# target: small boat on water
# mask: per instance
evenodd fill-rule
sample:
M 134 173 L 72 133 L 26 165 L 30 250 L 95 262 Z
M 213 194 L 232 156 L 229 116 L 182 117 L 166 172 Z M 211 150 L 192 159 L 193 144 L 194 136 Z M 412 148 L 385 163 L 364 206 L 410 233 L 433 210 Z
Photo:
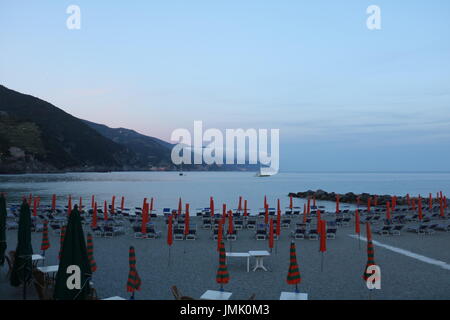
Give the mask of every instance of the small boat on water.
M 277 173 L 273 171 L 272 171 L 270 167 L 264 167 L 260 166 L 259 172 L 256 173 L 256 176 L 259 177 L 269 177 Z

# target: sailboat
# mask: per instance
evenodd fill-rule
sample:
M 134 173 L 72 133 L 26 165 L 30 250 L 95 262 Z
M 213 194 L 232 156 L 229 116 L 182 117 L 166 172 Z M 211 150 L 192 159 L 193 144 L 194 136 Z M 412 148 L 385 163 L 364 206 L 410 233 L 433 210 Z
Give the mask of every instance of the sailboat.
M 260 166 L 259 170 L 260 171 L 256 173 L 257 178 L 258 177 L 269 177 L 275 174 L 270 168 L 271 167 L 264 167 Z

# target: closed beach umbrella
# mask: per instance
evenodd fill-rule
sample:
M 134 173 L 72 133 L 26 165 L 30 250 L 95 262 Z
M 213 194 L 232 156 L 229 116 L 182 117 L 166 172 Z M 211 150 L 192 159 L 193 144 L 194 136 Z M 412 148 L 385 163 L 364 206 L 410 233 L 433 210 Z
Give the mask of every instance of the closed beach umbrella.
M 268 222 L 269 218 L 269 209 L 267 203 L 265 206 L 265 214 L 264 223 L 267 225 L 269 221 Z
M 242 209 L 242 196 L 239 196 L 238 209 L 238 211 L 241 211 Z
M 210 197 L 210 214 L 212 218 L 214 215 L 215 208 L 214 207 L 214 201 L 213 197 Z
M 52 198 L 51 210 L 54 211 L 56 210 L 56 195 L 54 194 L 53 193 Z
M 123 211 L 124 210 L 125 198 L 123 195 L 121 198 L 121 211 Z
M 37 215 L 37 207 L 38 199 L 36 196 L 33 200 L 33 216 L 36 217 Z
M 169 247 L 173 244 L 173 217 L 171 213 L 168 218 L 168 222 L 167 239 L 167 243 Z
M 129 273 L 127 283 L 127 292 L 131 292 L 132 294 L 131 299 L 135 299 L 134 298 L 135 291 L 139 291 L 141 287 L 141 280 L 138 274 L 136 266 L 136 257 L 135 250 L 133 246 L 130 246 L 129 253 Z
M 264 209 L 267 205 L 267 198 L 265 194 L 264 199 Z
M 323 264 L 324 252 L 326 252 L 326 240 L 327 236 L 326 231 L 326 221 L 322 220 L 320 220 L 319 224 L 320 234 L 319 232 L 320 240 L 320 246 L 319 250 L 321 253 L 322 254 L 321 259 L 321 271 L 323 271 Z
M 67 212 L 69 216 L 72 210 L 72 199 L 71 195 L 69 195 L 68 202 L 68 210 Z
M 429 196 L 429 209 L 431 212 L 433 203 L 432 193 L 430 193 Z
M 244 200 L 244 216 L 248 216 L 248 215 L 247 200 Z
M 108 209 L 106 199 L 104 202 L 104 213 L 103 211 L 104 215 L 104 219 L 105 221 L 108 220 Z
M 91 223 L 91 228 L 96 228 L 97 226 L 97 203 L 95 202 L 93 206 L 93 213 Z
M 31 241 L 31 215 L 30 208 L 27 202 L 25 201 L 21 204 L 19 220 L 18 238 L 13 267 L 10 279 L 11 286 L 17 287 L 23 284 L 23 299 L 26 299 L 26 291 L 27 285 L 32 275 L 32 257 L 33 251 Z
M 280 236 L 281 228 L 281 208 L 280 201 L 278 198 L 277 218 L 277 222 L 276 231 L 277 236 Z
M 233 219 L 233 214 L 231 210 L 229 210 L 228 213 L 228 234 L 233 234 L 234 230 Z
M 43 255 L 45 255 L 45 251 L 50 248 L 50 244 L 48 234 L 48 222 L 49 221 L 45 220 L 42 234 L 41 249 L 43 253 Z
M 113 196 L 112 195 L 111 210 L 111 214 L 115 214 L 115 198 L 117 197 Z
M 225 247 L 222 241 L 219 246 L 219 265 L 216 276 L 216 282 L 220 284 L 220 290 L 223 291 L 223 285 L 228 283 L 229 281 L 229 274 L 227 269 Z
M 220 246 L 222 242 L 223 230 L 223 226 L 222 221 L 219 221 L 218 227 L 217 242 L 217 251 L 220 251 Z
M 386 218 L 387 220 L 391 220 L 391 210 L 390 203 L 388 200 L 386 203 Z
M 91 272 L 94 273 L 97 269 L 96 260 L 95 262 L 94 255 L 94 249 L 93 238 L 92 234 L 88 233 L 87 238 L 87 254 L 90 266 Z
M 336 195 L 336 213 L 339 213 L 340 211 L 339 203 L 340 199 L 340 197 L 337 193 Z
M 147 198 L 144 198 L 142 206 L 142 210 L 144 207 L 147 202 Z
M 422 207 L 422 203 L 420 195 L 419 194 L 418 203 L 418 215 L 419 221 L 422 221 L 423 217 Z
M 61 227 L 60 236 L 60 248 L 58 256 L 59 259 L 61 259 L 61 255 L 62 253 L 64 240 L 66 232 L 67 227 L 68 226 L 64 225 Z
M 289 207 L 292 211 L 293 205 L 293 197 L 291 194 L 290 197 Z
M 180 216 L 182 212 L 182 201 L 180 197 L 179 199 L 178 208 L 177 215 L 178 215 Z
M 406 195 L 406 199 L 408 208 L 412 207 L 411 206 L 411 201 L 409 193 Z
M 187 235 L 189 234 L 190 221 L 189 210 L 189 205 L 187 202 L 185 205 L 185 221 L 184 234 Z
M 304 204 L 303 217 L 303 223 L 306 223 L 307 219 L 307 214 L 306 203 Z
M 319 210 L 318 209 L 316 214 L 317 216 L 317 224 L 319 227 L 319 223 L 321 220 L 321 211 Z
M 445 217 L 444 210 L 444 206 L 443 199 L 441 198 L 439 198 L 440 215 L 443 219 Z
M 444 201 L 444 209 L 446 209 L 448 207 L 447 200 L 446 196 L 443 197 Z
M 295 285 L 295 292 L 298 293 L 298 284 L 300 284 L 301 280 L 301 275 L 300 273 L 296 255 L 296 246 L 294 241 L 291 241 L 290 248 L 290 262 L 286 282 L 291 285 Z
M 274 244 L 274 234 L 273 219 L 270 219 L 269 230 L 269 247 L 271 250 L 272 251 Z
M 367 204 L 367 211 L 370 212 L 371 210 L 371 197 L 368 197 Z
M 310 199 L 308 196 L 307 207 L 307 214 L 310 214 L 310 210 L 311 208 L 310 203 Z
M 7 248 L 6 237 L 6 219 L 7 215 L 6 206 L 6 200 L 4 194 L 0 194 L 0 266 L 4 266 L 5 257 L 5 253 Z
M 225 224 L 226 220 L 226 205 L 224 202 L 223 206 L 222 215 L 222 224 Z
M 88 257 L 86 244 L 80 216 L 77 205 L 75 206 L 70 215 L 68 220 L 66 232 L 63 243 L 60 261 L 58 271 L 56 275 L 54 297 L 57 300 L 87 300 L 90 292 L 90 280 L 92 275 L 91 268 Z M 68 283 L 69 277 L 72 277 L 72 273 L 68 272 L 70 266 L 76 266 L 79 268 L 80 284 L 80 288 L 69 288 Z
M 372 237 L 370 227 L 370 223 L 366 223 L 367 243 L 367 254 L 368 258 L 366 266 L 363 274 L 363 278 L 366 283 L 368 279 L 372 274 L 373 273 L 369 273 L 367 269 L 371 266 L 375 265 L 374 254 L 374 247 L 372 241 Z
M 148 213 L 148 203 L 145 203 L 142 212 L 141 230 L 142 235 L 147 233 Z

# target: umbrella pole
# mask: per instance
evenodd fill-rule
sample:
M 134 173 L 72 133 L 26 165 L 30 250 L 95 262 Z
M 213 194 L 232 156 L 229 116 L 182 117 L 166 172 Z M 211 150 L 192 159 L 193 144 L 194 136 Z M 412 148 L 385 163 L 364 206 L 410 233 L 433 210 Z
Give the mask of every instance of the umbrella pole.
M 324 254 L 322 251 L 321 258 L 321 272 L 323 272 L 324 258 Z
M 298 286 L 298 284 L 296 284 L 295 287 L 295 293 L 299 293 Z

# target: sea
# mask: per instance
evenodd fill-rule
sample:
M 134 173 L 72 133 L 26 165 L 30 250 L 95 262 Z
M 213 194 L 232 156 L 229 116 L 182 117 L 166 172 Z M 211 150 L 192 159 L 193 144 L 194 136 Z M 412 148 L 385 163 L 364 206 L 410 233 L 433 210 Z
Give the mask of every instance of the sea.
M 90 207 L 91 195 L 102 206 L 105 200 L 110 204 L 113 196 L 116 197 L 115 207 L 120 206 L 121 196 L 125 197 L 125 208 L 141 207 L 144 198 L 154 198 L 154 206 L 158 213 L 162 213 L 162 208 L 177 208 L 180 197 L 183 203 L 189 203 L 191 210 L 208 207 L 210 197 L 214 198 L 216 209 L 222 210 L 222 205 L 226 203 L 228 210 L 237 208 L 240 195 L 248 201 L 248 207 L 251 213 L 255 213 L 262 209 L 265 195 L 270 207 L 276 207 L 277 199 L 280 199 L 282 208 L 286 208 L 289 204 L 288 193 L 321 189 L 328 192 L 344 193 L 351 192 L 358 193 L 385 194 L 402 196 L 408 193 L 412 196 L 422 195 L 426 197 L 430 192 L 434 195 L 441 190 L 445 194 L 450 194 L 450 173 L 324 173 L 284 172 L 268 177 L 257 177 L 254 172 L 185 172 L 183 176 L 176 172 L 109 172 L 103 173 L 28 174 L 16 175 L 0 175 L 0 192 L 6 192 L 9 203 L 18 203 L 22 197 L 30 194 L 41 197 L 41 204 L 50 204 L 52 195 L 57 194 L 57 205 L 66 205 L 70 194 L 75 205 L 82 198 L 83 204 Z M 336 207 L 334 202 L 322 201 L 318 203 L 331 211 Z M 294 199 L 294 206 L 303 207 L 304 199 Z

